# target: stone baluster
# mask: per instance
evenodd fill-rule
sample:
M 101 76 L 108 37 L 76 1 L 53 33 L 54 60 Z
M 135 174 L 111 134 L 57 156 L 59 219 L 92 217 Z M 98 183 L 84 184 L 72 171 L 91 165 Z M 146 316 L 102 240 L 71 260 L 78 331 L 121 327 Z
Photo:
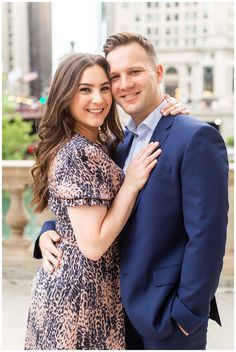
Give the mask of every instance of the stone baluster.
M 28 222 L 29 216 L 24 205 L 23 198 L 23 194 L 26 188 L 30 186 L 32 182 L 30 170 L 34 162 L 31 160 L 21 160 L 17 161 L 13 160 L 4 160 L 2 164 L 3 170 L 3 190 L 6 190 L 10 192 L 10 206 L 8 212 L 6 216 L 6 222 L 10 227 L 11 232 L 9 238 L 3 241 L 3 254 L 10 255 L 11 257 L 16 256 L 24 255 L 26 249 L 28 249 L 32 242 L 24 236 L 24 229 Z

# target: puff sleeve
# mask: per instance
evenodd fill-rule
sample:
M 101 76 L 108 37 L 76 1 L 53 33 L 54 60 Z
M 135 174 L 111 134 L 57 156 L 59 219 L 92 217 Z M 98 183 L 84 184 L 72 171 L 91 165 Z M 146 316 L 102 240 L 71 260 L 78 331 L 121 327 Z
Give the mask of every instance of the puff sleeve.
M 67 207 L 83 205 L 104 205 L 108 207 L 110 206 L 112 200 L 118 191 L 114 185 L 114 175 L 112 171 L 112 167 L 109 167 L 109 161 L 113 163 L 108 156 L 104 156 L 104 152 L 97 147 L 91 145 L 87 145 L 86 148 L 73 148 L 72 150 L 64 149 L 58 156 L 54 171 L 54 194 L 58 199 L 59 197 L 62 204 Z

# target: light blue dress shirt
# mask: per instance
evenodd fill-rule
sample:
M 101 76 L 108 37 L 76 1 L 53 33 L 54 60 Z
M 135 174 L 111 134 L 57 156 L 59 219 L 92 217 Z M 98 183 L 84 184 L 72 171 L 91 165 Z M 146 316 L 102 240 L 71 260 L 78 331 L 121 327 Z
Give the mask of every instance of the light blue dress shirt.
M 134 138 L 131 146 L 130 151 L 126 159 L 123 170 L 125 174 L 126 173 L 128 166 L 138 152 L 143 148 L 148 145 L 149 142 L 156 127 L 162 116 L 161 110 L 167 103 L 165 99 L 153 112 L 149 114 L 145 120 L 137 126 L 136 125 L 132 118 L 130 118 L 125 128 L 129 130 L 134 136 Z

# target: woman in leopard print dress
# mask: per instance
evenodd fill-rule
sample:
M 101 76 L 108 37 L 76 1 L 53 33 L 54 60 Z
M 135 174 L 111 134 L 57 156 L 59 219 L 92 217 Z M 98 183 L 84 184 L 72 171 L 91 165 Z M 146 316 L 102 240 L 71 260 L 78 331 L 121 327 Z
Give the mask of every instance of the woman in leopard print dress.
M 64 252 L 60 267 L 51 274 L 44 270 L 43 265 L 39 268 L 33 281 L 31 303 L 29 311 L 25 344 L 27 350 L 36 350 L 125 349 L 124 319 L 120 295 L 118 235 L 127 220 L 136 199 L 138 192 L 146 182 L 160 152 L 156 150 L 156 145 L 150 145 L 140 152 L 129 167 L 125 179 L 122 170 L 109 158 L 107 144 L 111 148 L 122 139 L 122 130 L 116 117 L 115 106 L 112 100 L 108 75 L 109 71 L 107 62 L 103 57 L 86 54 L 72 54 L 61 63 L 55 75 L 50 91 L 45 114 L 39 126 L 40 140 L 36 156 L 36 164 L 33 170 L 34 186 L 34 202 L 37 206 L 36 211 L 41 211 L 48 205 L 56 216 L 56 230 L 62 239 L 57 246 Z

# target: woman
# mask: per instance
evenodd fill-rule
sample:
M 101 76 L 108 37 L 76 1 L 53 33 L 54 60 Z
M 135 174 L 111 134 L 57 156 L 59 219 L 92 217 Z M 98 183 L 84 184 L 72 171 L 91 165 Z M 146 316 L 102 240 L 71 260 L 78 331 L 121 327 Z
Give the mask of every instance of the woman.
M 158 143 L 151 143 L 138 154 L 129 167 L 125 179 L 121 169 L 107 155 L 123 137 L 122 131 L 111 95 L 108 64 L 102 56 L 86 54 L 72 54 L 59 65 L 52 83 L 45 113 L 40 124 L 39 131 L 40 142 L 38 147 L 35 166 L 33 170 L 34 186 L 34 196 L 33 203 L 37 205 L 36 211 L 41 211 L 48 205 L 56 216 L 56 230 L 63 240 L 57 245 L 63 252 L 63 259 L 59 269 L 50 274 L 40 267 L 33 281 L 31 304 L 29 311 L 25 349 L 125 349 L 124 320 L 119 291 L 119 255 L 117 237 L 130 215 L 138 193 L 144 185 L 156 163 L 161 150 L 157 149 Z M 79 226 L 83 222 L 87 226 Z

